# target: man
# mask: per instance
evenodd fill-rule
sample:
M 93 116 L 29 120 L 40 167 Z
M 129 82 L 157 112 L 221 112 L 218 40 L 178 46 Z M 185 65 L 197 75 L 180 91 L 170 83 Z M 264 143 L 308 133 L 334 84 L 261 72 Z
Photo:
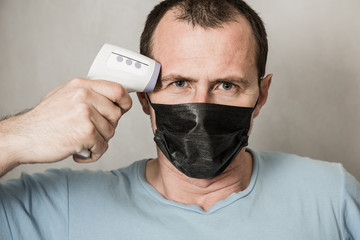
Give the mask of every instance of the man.
M 155 7 L 149 16 L 141 40 L 141 52 L 162 63 L 162 72 L 156 89 L 150 94 L 138 93 L 138 97 L 145 113 L 150 115 L 157 145 L 158 158 L 136 162 L 127 168 L 108 172 L 54 170 L 8 182 L 0 187 L 0 234 L 3 239 L 240 239 L 360 239 L 360 184 L 338 164 L 332 164 L 279 153 L 264 153 L 245 148 L 253 119 L 258 115 L 267 98 L 272 75 L 265 75 L 267 48 L 265 28 L 257 14 L 243 2 L 238 0 L 166 0 Z M 3 121 L 0 125 L 2 159 L 1 164 L 2 174 L 21 163 L 52 162 L 60 160 L 85 148 L 90 149 L 92 154 L 90 159 L 73 158 L 79 162 L 95 161 L 106 151 L 108 140 L 113 136 L 118 120 L 131 106 L 130 97 L 119 84 L 98 80 L 75 79 L 50 92 L 39 105 L 29 112 Z

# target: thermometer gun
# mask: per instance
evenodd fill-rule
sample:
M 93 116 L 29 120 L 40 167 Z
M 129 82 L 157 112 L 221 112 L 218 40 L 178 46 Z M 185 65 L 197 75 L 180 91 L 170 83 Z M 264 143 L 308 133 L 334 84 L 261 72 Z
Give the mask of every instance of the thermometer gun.
M 88 76 L 89 79 L 102 79 L 119 83 L 129 92 L 149 92 L 153 91 L 157 81 L 161 65 L 156 61 L 138 53 L 116 46 L 109 44 L 104 44 L 97 55 L 89 71 Z M 85 149 L 74 155 L 83 158 L 89 158 L 91 154 L 89 150 Z

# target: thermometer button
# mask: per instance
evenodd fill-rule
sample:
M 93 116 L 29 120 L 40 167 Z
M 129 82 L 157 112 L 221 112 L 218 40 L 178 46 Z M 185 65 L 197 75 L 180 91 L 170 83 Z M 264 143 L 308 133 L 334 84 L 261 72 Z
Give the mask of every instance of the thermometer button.
M 135 68 L 140 69 L 141 68 L 141 64 L 138 62 L 135 63 Z

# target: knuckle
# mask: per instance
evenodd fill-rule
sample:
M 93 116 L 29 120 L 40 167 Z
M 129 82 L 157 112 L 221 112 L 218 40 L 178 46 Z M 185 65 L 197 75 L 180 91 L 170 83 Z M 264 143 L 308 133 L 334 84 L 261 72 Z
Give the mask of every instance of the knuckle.
M 91 121 L 86 121 L 82 122 L 82 124 L 80 130 L 79 128 L 80 132 L 80 136 L 82 136 L 82 142 L 87 142 L 94 143 L 96 138 L 95 137 L 96 129 L 94 125 L 93 125 Z
M 108 149 L 109 148 L 109 144 L 106 142 L 104 142 L 103 148 L 102 151 L 103 149 L 102 153 L 105 153 Z
M 114 93 L 116 96 L 120 96 L 121 97 L 124 93 L 125 95 L 126 91 L 123 86 L 119 84 L 115 84 L 113 88 L 114 92 Z
M 103 151 L 103 153 L 107 151 L 109 148 L 109 144 L 106 142 L 104 142 Z
M 108 143 L 106 142 L 102 142 L 104 143 L 99 144 L 97 148 L 98 148 L 96 152 L 95 150 L 92 154 L 92 158 L 95 162 L 96 161 L 106 152 L 108 148 Z
M 127 105 L 127 108 L 125 109 L 129 110 L 132 106 L 132 100 L 130 97 Z
M 73 99 L 76 102 L 84 102 L 89 98 L 91 94 L 90 91 L 84 88 L 79 88 L 74 92 Z
M 92 158 L 91 156 L 92 162 L 95 162 L 99 160 L 101 156 L 101 154 L 92 154 Z
M 115 128 L 110 125 L 109 125 L 108 129 L 109 128 L 108 130 L 109 134 L 109 139 L 113 137 L 115 134 Z
M 78 78 L 73 78 L 68 82 L 69 84 L 70 85 L 74 87 L 77 87 L 83 85 L 84 81 L 84 79 Z
M 101 134 L 102 134 L 103 138 L 107 141 L 109 141 L 115 134 L 115 128 L 110 124 L 106 124 L 106 126 L 104 126 L 103 131 Z
M 99 154 L 103 154 L 108 148 L 108 142 L 104 140 L 100 141 L 98 143 L 98 148 L 97 153 Z
M 129 95 L 127 98 L 123 98 L 119 106 L 120 106 L 121 110 L 121 113 L 120 118 L 121 116 L 121 115 L 127 112 L 132 106 L 132 100 Z
M 77 104 L 76 107 L 77 117 L 78 115 L 80 119 L 84 119 L 86 120 L 90 119 L 91 115 L 91 110 L 90 106 L 86 105 L 88 104 L 81 103 L 79 104 Z
M 96 128 L 92 123 L 88 123 L 90 124 L 85 125 L 84 130 L 85 134 L 90 137 L 91 140 L 92 138 L 92 141 L 95 141 L 95 136 Z
M 120 119 L 122 115 L 122 111 L 121 108 L 117 107 L 116 108 L 112 114 L 113 118 L 112 121 L 115 123 Z

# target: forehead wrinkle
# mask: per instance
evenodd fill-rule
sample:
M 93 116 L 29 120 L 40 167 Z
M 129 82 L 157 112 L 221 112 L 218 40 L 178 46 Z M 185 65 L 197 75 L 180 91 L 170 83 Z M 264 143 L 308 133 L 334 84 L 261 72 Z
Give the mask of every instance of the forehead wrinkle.
M 190 26 L 184 22 L 174 21 L 172 13 L 168 12 L 160 22 L 153 36 L 153 56 L 157 60 L 162 63 L 164 71 L 175 70 L 165 74 L 173 74 L 182 73 L 184 69 L 189 67 L 202 68 L 206 66 L 210 75 L 215 73 L 218 77 L 222 78 L 221 72 L 227 72 L 228 75 L 233 74 L 240 73 L 250 78 L 253 74 L 247 71 L 256 72 L 256 47 L 255 38 L 250 25 L 244 17 L 238 16 L 237 21 L 228 22 L 223 24 L 221 28 L 217 28 L 205 29 L 200 26 Z M 233 68 L 236 64 L 239 66 L 237 70 Z M 181 37 L 178 32 L 185 32 Z M 170 47 L 165 47 L 168 43 Z M 221 59 L 221 61 L 216 61 L 216 59 Z M 228 69 L 230 65 L 233 69 Z M 189 47 L 193 50 L 188 51 Z M 202 72 L 193 72 L 197 74 Z

